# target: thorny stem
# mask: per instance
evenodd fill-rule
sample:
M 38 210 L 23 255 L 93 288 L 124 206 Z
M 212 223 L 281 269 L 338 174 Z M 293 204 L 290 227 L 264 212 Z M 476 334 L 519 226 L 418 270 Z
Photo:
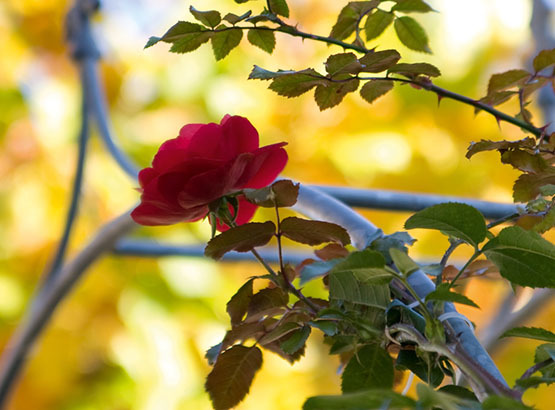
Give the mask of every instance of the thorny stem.
M 449 258 L 457 247 L 464 243 L 462 240 L 452 240 L 454 241 L 450 241 L 450 245 L 448 249 L 447 249 L 440 262 L 441 271 L 437 277 L 436 283 L 436 287 L 437 286 L 442 283 L 443 279 L 443 270 L 445 267 Z
M 281 224 L 278 205 L 275 205 L 277 227 L 277 231 L 276 235 L 278 248 L 280 271 L 282 275 L 284 281 L 286 285 L 294 295 L 305 303 L 314 313 L 318 313 L 319 310 L 318 307 L 302 294 L 301 290 L 297 289 L 290 281 L 286 274 L 284 265 L 283 260 L 282 252 L 281 233 Z
M 555 362 L 553 358 L 549 358 L 545 360 L 538 363 L 537 363 L 525 371 L 519 380 L 523 380 L 528 378 L 538 371 L 554 363 L 555 363 Z M 516 389 L 520 390 L 524 390 L 517 386 Z
M 482 252 L 483 251 L 477 250 L 474 253 L 457 274 L 449 284 L 448 289 L 452 288 L 453 287 L 455 283 L 463 273 L 468 267 Z

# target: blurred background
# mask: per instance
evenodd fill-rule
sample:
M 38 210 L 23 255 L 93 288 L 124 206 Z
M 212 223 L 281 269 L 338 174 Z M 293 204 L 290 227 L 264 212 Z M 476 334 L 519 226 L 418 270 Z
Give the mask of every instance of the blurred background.
M 277 47 L 272 57 L 245 41 L 224 60 L 216 63 L 209 44 L 186 55 L 169 54 L 166 44 L 143 50 L 149 35 L 162 35 L 176 20 L 193 20 L 187 7 L 240 14 L 249 9 L 262 10 L 262 0 L 237 5 L 231 0 L 178 1 L 174 0 L 105 0 L 93 23 L 95 35 L 102 53 L 101 70 L 118 143 L 140 166 L 148 166 L 160 143 L 176 136 L 181 126 L 191 122 L 218 122 L 225 113 L 247 116 L 259 131 L 263 145 L 287 140 L 290 160 L 283 174 L 300 182 L 454 195 L 511 203 L 511 187 L 518 174 L 509 167 L 501 164 L 497 153 L 482 153 L 468 160 L 463 156 L 470 141 L 524 138 L 522 131 L 509 124 L 498 125 L 492 117 L 451 100 L 443 100 L 439 108 L 435 95 L 403 86 L 370 105 L 353 93 L 340 106 L 320 113 L 310 93 L 295 99 L 285 99 L 268 90 L 265 82 L 246 80 L 253 64 L 272 70 L 314 68 L 322 70 L 326 56 L 341 49 L 277 34 Z M 90 409 L 210 409 L 202 384 L 210 369 L 203 357 L 205 350 L 220 341 L 228 325 L 225 304 L 247 277 L 263 271 L 254 263 L 215 263 L 205 259 L 179 257 L 149 258 L 110 256 L 98 261 L 58 311 L 34 351 L 8 408 L 14 410 L 41 409 L 81 410 Z M 63 32 L 63 19 L 71 3 L 66 0 L 20 0 L 0 2 L 0 235 L 0 349 L 4 346 L 23 314 L 59 240 L 66 214 L 76 159 L 76 142 L 80 121 L 80 86 L 78 73 L 68 54 Z M 414 53 L 399 44 L 391 27 L 374 42 L 380 49 L 399 48 L 405 61 L 434 63 L 444 73 L 436 84 L 476 99 L 485 95 L 488 78 L 493 73 L 526 66 L 536 50 L 530 27 L 532 0 L 429 0 L 438 13 L 415 17 L 428 29 L 433 55 Z M 305 358 L 293 366 L 266 352 L 263 366 L 240 409 L 297 409 L 310 395 L 340 393 L 337 359 L 328 355 L 320 334 L 312 334 Z M 132 206 L 139 199 L 135 184 L 110 158 L 99 139 L 93 134 L 79 217 L 70 246 L 70 256 L 81 249 L 98 227 Z M 343 3 L 338 1 L 290 0 L 291 18 L 302 30 L 327 35 Z M 509 287 L 501 280 L 475 279 L 466 282 L 467 293 L 482 309 L 460 309 L 481 328 Z M 533 364 L 534 341 L 513 338 L 494 357 L 510 384 Z M 209 236 L 208 224 L 196 223 L 170 227 L 140 228 L 134 235 L 176 244 L 204 244 Z M 449 245 L 446 239 L 430 231 L 414 231 L 417 241 L 410 254 L 419 260 L 436 260 Z M 364 214 L 388 234 L 401 229 L 408 214 L 364 210 Z M 544 387 L 526 392 L 525 401 L 547 409 L 555 391 Z M 526 323 L 554 329 L 555 306 L 552 302 Z M 518 108 L 509 102 L 500 108 L 513 115 Z M 531 107 L 538 125 L 543 125 L 537 106 Z M 470 250 L 460 249 L 454 259 L 463 260 Z M 273 217 L 261 211 L 256 216 L 261 220 Z M 321 293 L 317 283 L 309 290 Z

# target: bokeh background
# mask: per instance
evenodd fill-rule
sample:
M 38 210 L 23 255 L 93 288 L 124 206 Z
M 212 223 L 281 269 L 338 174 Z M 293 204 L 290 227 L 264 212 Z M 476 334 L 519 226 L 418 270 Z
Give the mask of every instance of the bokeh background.
M 180 126 L 190 122 L 218 122 L 225 113 L 247 116 L 259 130 L 263 144 L 287 141 L 290 159 L 284 174 L 301 182 L 456 195 L 510 203 L 511 186 L 518 173 L 501 164 L 497 153 L 484 153 L 467 160 L 464 156 L 468 143 L 482 139 L 521 139 L 524 135 L 517 127 L 497 123 L 492 117 L 456 102 L 443 100 L 439 109 L 435 95 L 408 87 L 396 87 L 394 91 L 370 106 L 357 95 L 349 95 L 340 106 L 320 113 L 310 93 L 290 101 L 266 89 L 268 83 L 246 80 L 254 63 L 270 70 L 314 67 L 321 70 L 327 54 L 341 49 L 277 34 L 277 48 L 271 57 L 245 41 L 223 61 L 215 62 L 208 44 L 191 54 L 169 54 L 165 44 L 142 50 L 149 35 L 160 35 L 177 20 L 193 20 L 188 11 L 190 3 L 202 10 L 214 8 L 239 14 L 249 9 L 261 10 L 261 0 L 238 5 L 231 0 L 178 1 L 174 0 L 105 0 L 94 22 L 94 31 L 102 53 L 101 70 L 118 143 L 142 166 L 147 166 L 160 143 L 176 136 Z M 205 259 L 177 257 L 151 258 L 108 256 L 97 262 L 59 310 L 35 349 L 8 408 L 14 410 L 43 409 L 81 410 L 90 409 L 210 409 L 202 383 L 209 370 L 203 352 L 222 338 L 228 324 L 224 305 L 247 276 L 263 272 L 261 266 L 249 263 L 215 263 Z M 48 264 L 62 231 L 76 159 L 76 137 L 80 122 L 80 80 L 64 43 L 63 18 L 71 3 L 66 0 L 7 0 L 0 2 L 0 237 L 0 348 L 4 347 L 29 303 L 42 273 Z M 532 7 L 531 0 L 429 1 L 439 13 L 416 17 L 428 30 L 434 55 L 417 54 L 401 46 L 391 28 L 374 42 L 379 48 L 398 48 L 407 62 L 428 61 L 439 67 L 443 74 L 437 84 L 475 98 L 483 97 L 490 74 L 527 65 L 535 49 L 529 26 Z M 272 354 L 265 353 L 263 370 L 256 377 L 250 395 L 238 409 L 299 409 L 307 396 L 340 392 L 336 358 L 330 358 L 319 334 L 313 333 L 304 359 L 292 366 Z M 93 138 L 78 222 L 71 242 L 70 255 L 78 251 L 102 224 L 129 208 L 139 199 L 135 184 L 116 166 L 97 137 Z M 290 0 L 291 21 L 298 21 L 303 30 L 327 35 L 343 2 L 310 0 Z M 467 283 L 467 292 L 483 309 L 461 309 L 481 328 L 509 287 L 500 280 L 474 279 Z M 532 364 L 536 341 L 512 340 L 494 356 L 510 384 Z M 204 243 L 210 234 L 207 224 L 197 223 L 164 228 L 140 228 L 135 235 L 177 244 Z M 422 260 L 434 260 L 449 245 L 443 237 L 427 231 L 417 231 L 411 255 Z M 401 229 L 408 214 L 365 210 L 365 214 L 388 234 Z M 545 387 L 527 392 L 524 400 L 548 409 L 555 390 Z M 529 320 L 528 325 L 542 325 L 554 330 L 555 306 L 553 302 Z M 514 114 L 518 109 L 509 103 L 501 109 Z M 460 260 L 469 254 L 463 248 L 454 258 Z M 532 110 L 541 125 L 540 111 L 533 105 Z M 272 217 L 261 211 L 259 220 Z

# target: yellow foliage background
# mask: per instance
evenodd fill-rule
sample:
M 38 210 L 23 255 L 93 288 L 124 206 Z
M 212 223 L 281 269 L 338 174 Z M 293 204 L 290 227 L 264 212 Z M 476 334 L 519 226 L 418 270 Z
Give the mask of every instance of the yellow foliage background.
M 143 51 L 148 36 L 161 34 L 177 20 L 193 20 L 188 11 L 190 1 L 161 0 L 106 0 L 93 25 L 102 54 L 101 69 L 118 142 L 141 166 L 147 166 L 160 143 L 175 136 L 182 125 L 192 122 L 218 122 L 225 113 L 247 116 L 259 131 L 263 145 L 287 140 L 290 159 L 284 174 L 301 182 L 465 196 L 487 200 L 511 202 L 511 186 L 518 173 L 500 163 L 497 153 L 483 153 L 468 160 L 463 157 L 470 142 L 482 139 L 521 139 L 524 133 L 483 113 L 475 116 L 472 108 L 447 100 L 438 105 L 435 95 L 403 85 L 370 106 L 354 93 L 338 107 L 320 113 L 310 93 L 296 99 L 284 99 L 267 89 L 268 83 L 246 79 L 254 63 L 270 70 L 314 68 L 322 70 L 326 56 L 341 49 L 278 34 L 276 50 L 271 57 L 245 41 L 223 61 L 215 62 L 208 44 L 186 55 L 169 54 L 164 44 Z M 85 410 L 94 409 L 210 409 L 202 383 L 209 370 L 203 352 L 222 338 L 228 323 L 224 305 L 247 276 L 263 272 L 260 266 L 248 263 L 216 263 L 202 259 L 177 257 L 149 258 L 109 256 L 96 263 L 68 299 L 63 303 L 35 349 L 8 408 L 14 410 L 41 409 Z M 68 55 L 63 36 L 63 18 L 70 4 L 66 1 L 19 0 L 0 2 L 0 222 L 0 347 L 4 347 L 28 305 L 55 248 L 63 226 L 76 158 L 76 137 L 80 121 L 80 87 L 78 74 Z M 429 2 L 440 12 L 416 17 L 429 31 L 433 56 L 412 52 L 399 44 L 391 28 L 374 42 L 380 49 L 399 48 L 406 62 L 430 61 L 444 73 L 437 84 L 474 98 L 483 97 L 490 74 L 527 65 L 535 49 L 529 27 L 532 2 L 524 0 L 468 0 L 464 2 L 437 0 Z M 292 366 L 272 354 L 264 354 L 264 365 L 240 409 L 299 409 L 306 396 L 339 393 L 338 363 L 314 331 L 304 359 Z M 130 180 L 106 153 L 97 135 L 93 135 L 78 222 L 71 243 L 70 256 L 78 252 L 100 225 L 132 206 L 138 199 L 135 182 Z M 343 1 L 290 0 L 291 21 L 298 21 L 302 30 L 327 35 Z M 483 309 L 462 309 L 481 328 L 509 287 L 505 282 L 477 278 L 468 284 L 466 291 Z M 532 365 L 536 341 L 511 340 L 494 357 L 510 384 Z M 140 228 L 135 235 L 177 244 L 204 243 L 210 234 L 206 224 L 197 223 L 164 228 Z M 449 244 L 440 234 L 417 230 L 411 255 L 420 260 L 436 260 Z M 388 234 L 401 229 L 408 214 L 364 210 L 364 214 Z M 237 12 L 262 9 L 262 1 L 237 5 L 231 0 L 200 0 L 193 3 L 198 9 Z M 525 401 L 548 409 L 554 390 L 545 387 L 527 392 Z M 555 305 L 551 304 L 526 324 L 553 328 Z M 500 108 L 513 115 L 518 109 L 509 103 Z M 461 261 L 469 253 L 462 249 L 454 258 Z M 258 219 L 271 218 L 271 214 L 259 212 Z M 532 106 L 536 119 L 541 114 Z

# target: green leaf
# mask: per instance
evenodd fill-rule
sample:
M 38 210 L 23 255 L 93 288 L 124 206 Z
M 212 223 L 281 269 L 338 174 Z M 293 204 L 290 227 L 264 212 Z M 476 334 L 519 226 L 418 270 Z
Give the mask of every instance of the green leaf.
M 536 143 L 534 138 L 527 137 L 517 141 L 498 141 L 482 140 L 478 142 L 472 142 L 469 147 L 466 156 L 467 158 L 471 158 L 474 155 L 479 152 L 494 150 L 502 150 L 522 148 L 534 148 Z
M 389 12 L 384 11 L 380 9 L 376 9 L 373 13 L 369 15 L 366 21 L 365 25 L 365 29 L 366 37 L 368 41 L 373 39 L 377 37 L 393 22 L 394 18 L 394 14 Z
M 373 103 L 377 99 L 382 96 L 388 93 L 394 86 L 393 81 L 389 80 L 372 80 L 365 83 L 361 89 L 360 92 L 361 97 L 368 102 Z
M 253 45 L 258 47 L 264 51 L 268 52 L 270 54 L 272 53 L 275 47 L 276 42 L 274 33 L 271 31 L 256 29 L 249 29 L 247 36 L 248 41 Z
M 258 342 L 261 346 L 275 341 L 297 330 L 302 327 L 298 323 L 294 322 L 285 322 L 262 337 Z
M 258 340 L 265 332 L 264 322 L 259 321 L 252 322 L 243 322 L 233 327 L 231 330 L 227 331 L 225 336 L 221 344 L 220 351 L 225 351 L 229 347 L 236 343 L 237 341 L 244 342 L 249 339 Z
M 338 395 L 326 395 L 311 397 L 303 404 L 303 410 L 368 410 L 383 409 L 387 408 L 392 409 L 412 409 L 417 408 L 416 402 L 412 399 L 387 389 L 380 390 L 374 389 L 360 392 Z
M 405 224 L 405 229 L 411 229 L 418 228 L 439 230 L 444 233 L 462 240 L 476 247 L 481 242 L 485 239 L 487 230 L 484 218 L 480 212 L 470 205 L 459 203 L 445 203 L 432 206 L 416 213 L 407 220 Z
M 543 362 L 550 359 L 555 361 L 555 344 L 551 343 L 547 343 L 540 345 L 536 348 L 534 360 L 535 364 Z M 545 377 L 555 378 L 555 363 L 551 364 L 540 369 L 540 373 Z
M 443 372 L 437 364 L 426 362 L 423 358 L 419 357 L 414 350 L 410 350 L 402 349 L 399 353 L 395 362 L 395 368 L 399 370 L 403 370 L 407 369 L 414 373 L 418 377 L 425 382 L 435 387 L 440 385 L 444 378 Z
M 360 58 L 360 62 L 363 66 L 361 71 L 366 72 L 378 73 L 386 70 L 396 64 L 401 57 L 399 53 L 395 50 L 382 50 L 384 51 L 372 52 L 366 54 Z
M 455 396 L 464 400 L 478 402 L 476 395 L 471 391 L 461 386 L 453 385 L 446 385 L 437 390 L 450 395 Z
M 437 301 L 450 302 L 458 303 L 478 308 L 480 307 L 477 304 L 467 297 L 461 294 L 449 291 L 449 283 L 442 283 L 433 291 L 427 295 L 425 300 L 428 301 L 433 300 Z
M 505 331 L 499 338 L 510 337 L 518 337 L 532 339 L 540 340 L 552 343 L 555 343 L 555 333 L 548 330 L 542 328 L 532 327 L 518 327 Z
M 226 306 L 226 310 L 229 315 L 231 319 L 231 324 L 235 325 L 241 322 L 244 316 L 247 312 L 248 307 L 250 302 L 253 295 L 253 283 L 254 279 L 250 279 L 243 285 L 239 289 L 232 297 L 229 301 Z
M 285 341 L 281 342 L 280 346 L 283 351 L 288 354 L 293 355 L 305 346 L 305 343 L 311 332 L 311 327 L 308 325 L 306 325 L 301 328 L 297 330 L 286 339 Z
M 521 286 L 538 287 L 555 287 L 555 246 L 533 231 L 526 231 L 518 226 L 514 226 L 503 229 L 498 236 L 488 242 L 483 249 L 486 257 L 498 267 L 501 275 L 513 283 Z
M 532 408 L 525 405 L 519 401 L 508 397 L 494 396 L 493 395 L 487 397 L 482 403 L 482 410 L 497 410 L 501 409 L 520 410 L 533 410 Z
M 296 97 L 301 95 L 318 85 L 327 84 L 328 81 L 319 73 L 312 69 L 306 69 L 301 71 L 279 75 L 278 77 L 274 78 L 269 88 L 280 95 L 288 97 Z
M 329 276 L 330 299 L 340 300 L 372 307 L 381 310 L 385 310 L 390 300 L 389 287 L 383 284 L 379 285 L 374 284 L 370 281 L 360 280 L 357 273 L 350 270 L 331 272 Z
M 407 253 L 397 248 L 391 248 L 389 251 L 392 260 L 401 273 L 406 277 L 410 276 L 415 271 L 419 269 L 419 265 L 410 258 Z
M 240 16 L 236 15 L 232 13 L 227 13 L 224 17 L 223 19 L 234 25 L 250 17 L 252 13 L 250 10 Z
M 308 322 L 310 326 L 311 326 L 320 330 L 327 336 L 332 336 L 338 333 L 338 324 L 334 321 L 322 320 L 318 320 L 316 321 L 312 321 Z
M 335 265 L 339 263 L 342 259 L 337 258 L 327 261 L 317 261 L 310 264 L 304 266 L 301 271 L 300 276 L 300 284 L 303 285 L 313 279 L 326 275 Z
M 219 12 L 215 10 L 207 11 L 202 11 L 196 10 L 191 4 L 190 9 L 191 14 L 199 21 L 203 24 L 209 27 L 214 28 L 220 24 L 221 20 L 221 16 Z
M 240 345 L 236 345 L 221 354 L 218 359 L 214 367 L 207 377 L 205 387 L 209 395 L 215 410 L 220 410 L 228 409 L 236 405 L 248 394 L 252 382 L 256 373 L 260 368 L 262 364 L 262 354 L 259 348 L 255 346 L 251 347 L 247 347 Z
M 326 72 L 331 76 L 344 73 L 355 74 L 361 71 L 362 67 L 355 54 L 351 53 L 342 53 L 329 56 L 325 64 Z
M 269 0 L 269 5 L 271 9 L 271 10 L 274 14 L 283 16 L 287 18 L 289 17 L 289 9 L 286 0 Z
M 216 60 L 220 60 L 226 57 L 229 53 L 232 50 L 239 45 L 243 35 L 242 29 L 228 28 L 224 27 L 226 26 L 220 26 L 217 28 L 223 31 L 216 31 L 211 40 L 213 51 Z
M 540 51 L 533 61 L 533 66 L 536 73 L 546 68 L 555 64 L 555 49 L 548 49 Z
M 555 169 L 551 167 L 543 172 L 535 174 L 522 174 L 515 182 L 513 189 L 513 197 L 516 202 L 527 202 L 536 198 L 541 192 L 541 187 L 548 185 L 555 184 Z
M 169 52 L 182 53 L 193 51 L 209 40 L 213 34 L 213 32 L 198 24 L 188 22 L 180 21 L 173 26 L 161 37 L 151 37 L 144 48 L 148 48 L 161 41 L 168 43 L 172 43 L 172 46 Z
M 408 252 L 407 245 L 411 245 L 416 241 L 407 232 L 403 231 L 401 232 L 395 232 L 389 235 L 385 235 L 373 241 L 370 246 L 373 249 L 381 253 L 385 256 L 386 260 L 386 264 L 392 263 L 389 251 L 392 247 Z
M 338 40 L 343 40 L 345 39 L 355 32 L 361 16 L 378 5 L 380 1 L 372 0 L 374 1 L 354 2 L 349 2 L 341 11 L 335 24 L 332 29 L 330 36 Z
M 549 166 L 545 160 L 541 156 L 533 154 L 523 150 L 517 149 L 516 150 L 506 151 L 502 153 L 501 158 L 501 162 L 505 164 L 510 164 L 515 168 L 524 172 L 531 173 L 540 173 L 548 169 Z
M 518 69 L 514 69 L 501 73 L 492 75 L 489 81 L 488 86 L 488 95 L 514 87 L 523 84 L 530 78 L 531 74 L 524 70 Z
M 392 7 L 391 11 L 396 11 L 405 13 L 414 12 L 419 12 L 424 13 L 434 11 L 433 8 L 423 1 L 421 0 L 396 0 L 397 4 Z
M 341 388 L 344 393 L 350 393 L 375 388 L 381 388 L 388 389 L 393 387 L 393 379 L 394 375 L 393 362 L 388 353 L 377 345 L 365 345 L 352 357 L 342 374 L 342 383 Z
M 277 288 L 269 288 L 261 289 L 260 291 L 253 295 L 249 304 L 247 312 L 247 320 L 251 321 L 256 320 L 263 316 L 273 314 L 274 312 L 278 312 L 288 304 L 288 294 L 281 289 L 276 287 Z
M 275 182 L 271 185 L 260 189 L 249 189 L 247 188 L 243 190 L 246 199 L 250 202 L 258 206 L 272 208 L 276 206 L 281 207 L 289 207 L 294 205 L 297 201 L 299 187 L 299 183 L 295 184 L 290 180 L 280 180 Z
M 421 75 L 432 77 L 437 77 L 441 75 L 440 70 L 436 67 L 430 64 L 426 63 L 416 63 L 410 64 L 404 63 L 400 63 L 388 69 L 388 74 L 395 73 L 402 75 L 408 78 L 413 79 Z
M 418 22 L 412 18 L 407 16 L 395 18 L 394 25 L 395 30 L 400 41 L 408 48 L 417 51 L 431 53 L 428 43 L 428 38 L 426 32 Z
M 348 257 L 336 264 L 331 271 L 331 275 L 340 275 L 349 274 L 354 276 L 356 280 L 368 284 L 380 284 L 378 285 L 388 284 L 394 276 L 394 272 L 385 266 L 385 259 L 380 253 L 366 248 L 365 250 L 351 253 Z
M 501 104 L 507 101 L 519 93 L 515 91 L 499 91 L 501 92 L 496 92 L 489 94 L 478 101 L 482 103 L 493 107 Z M 477 113 L 481 110 L 478 106 L 475 110 L 475 113 Z
M 275 72 L 264 69 L 256 65 L 254 65 L 252 70 L 248 78 L 249 79 L 270 80 L 284 75 L 295 74 L 297 73 L 295 71 L 291 71 L 279 70 Z
M 549 385 L 555 383 L 555 378 L 543 377 L 532 376 L 525 379 L 516 379 L 516 385 L 522 389 L 536 388 L 543 384 Z
M 244 252 L 249 251 L 255 247 L 266 245 L 275 234 L 275 226 L 273 222 L 269 221 L 264 223 L 248 223 L 228 230 L 219 234 L 209 241 L 205 249 L 205 255 L 214 259 L 219 260 L 226 253 L 233 250 L 240 252 Z
M 320 110 L 322 111 L 326 109 L 331 108 L 339 104 L 348 93 L 356 91 L 359 85 L 359 79 L 354 78 L 346 82 L 336 83 L 328 82 L 324 84 L 317 85 L 314 96 Z
M 294 241 L 310 245 L 316 245 L 328 242 L 337 242 L 346 245 L 350 243 L 350 237 L 346 230 L 341 226 L 328 222 L 308 220 L 295 217 L 288 217 L 283 220 L 280 225 L 282 235 Z

